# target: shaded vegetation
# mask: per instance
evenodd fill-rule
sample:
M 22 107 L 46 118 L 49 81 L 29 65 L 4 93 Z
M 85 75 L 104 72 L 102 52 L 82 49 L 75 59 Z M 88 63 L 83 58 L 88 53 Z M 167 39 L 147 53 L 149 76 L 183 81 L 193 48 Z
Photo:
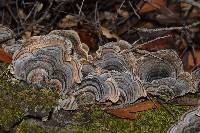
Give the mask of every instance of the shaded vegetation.
M 21 123 L 17 130 L 20 133 L 25 133 L 33 131 L 36 132 L 84 132 L 91 133 L 95 132 L 99 133 L 103 132 L 107 132 L 116 133 L 116 132 L 121 133 L 127 132 L 127 133 L 131 132 L 138 133 L 151 133 L 158 132 L 162 133 L 166 132 L 171 125 L 176 122 L 178 117 L 190 108 L 185 106 L 180 106 L 171 105 L 167 106 L 175 113 L 176 117 L 175 120 L 171 114 L 170 114 L 162 107 L 158 109 L 154 109 L 139 113 L 138 114 L 140 118 L 136 120 L 129 120 L 117 118 L 108 114 L 97 108 L 93 110 L 92 117 L 91 121 L 87 123 L 78 125 L 73 125 L 69 126 L 66 128 L 49 128 L 42 126 L 40 122 L 37 122 L 33 120 L 26 120 Z
M 6 76 L 1 76 L 0 81 L 0 127 L 2 127 L 6 129 L 7 130 L 15 124 L 15 123 L 20 121 L 23 117 L 27 115 L 28 112 L 33 112 L 33 114 L 39 112 L 39 111 L 44 112 L 44 115 L 47 115 L 49 111 L 56 103 L 56 99 L 58 95 L 54 92 L 50 90 L 46 89 L 42 89 L 38 90 L 26 85 L 14 84 L 11 83 Z

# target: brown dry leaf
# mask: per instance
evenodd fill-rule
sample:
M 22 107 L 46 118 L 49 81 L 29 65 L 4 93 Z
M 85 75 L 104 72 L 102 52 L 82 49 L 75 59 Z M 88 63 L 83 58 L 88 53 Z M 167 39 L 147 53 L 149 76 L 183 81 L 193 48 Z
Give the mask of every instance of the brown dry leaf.
M 152 41 L 147 42 L 149 43 L 145 43 L 145 44 L 140 46 L 140 44 L 138 48 L 150 51 L 165 49 L 168 49 L 175 48 L 174 41 L 173 37 L 169 34 L 171 33 L 168 33 L 164 35 L 167 37 L 163 38 L 159 38 Z
M 11 55 L 7 53 L 1 48 L 0 49 L 0 61 L 3 61 L 5 63 L 11 63 L 12 59 L 12 55 Z
M 18 11 L 19 16 L 21 19 L 25 19 L 26 17 L 26 15 L 22 9 L 19 9 L 19 13 Z
M 106 111 L 109 113 L 116 116 L 121 118 L 132 119 L 136 119 L 137 117 L 136 113 L 139 112 L 151 109 L 160 107 L 160 104 L 159 103 L 155 101 L 156 102 L 149 101 L 145 101 L 143 102 L 134 104 L 129 106 L 125 108 L 114 109 L 108 110 Z
M 129 16 L 129 12 L 124 10 L 120 10 L 122 9 L 118 10 L 117 11 L 117 12 L 119 15 L 125 17 L 123 18 L 128 18 Z
M 106 38 L 111 39 L 113 38 L 117 40 L 118 42 L 120 40 L 119 36 L 117 34 L 113 33 L 110 32 L 112 31 L 110 31 L 106 28 L 102 26 L 101 25 L 101 30 L 103 34 Z
M 189 54 L 186 54 L 184 58 L 186 58 L 186 61 L 188 62 L 186 62 L 184 67 L 186 71 L 190 71 L 188 72 L 192 71 L 192 70 L 195 65 L 193 59 L 192 53 L 190 52 L 187 53 Z M 199 59 L 200 55 L 200 50 L 195 50 L 195 54 L 197 65 L 200 65 L 200 57 Z
M 43 8 L 44 4 L 43 6 L 43 3 L 38 3 L 36 7 L 35 12 L 40 12 Z
M 166 5 L 166 1 L 164 0 L 152 0 L 150 1 L 149 2 L 149 3 L 147 2 L 144 4 L 140 10 L 140 12 L 141 14 L 153 11 L 157 9 Z M 150 2 L 152 4 L 149 4 Z
M 59 21 L 58 26 L 59 27 L 65 29 L 63 28 L 67 28 L 76 27 L 78 24 L 79 20 L 77 16 L 68 15 L 66 16 L 62 19 Z
M 93 36 L 92 33 L 91 33 L 88 31 L 81 30 L 77 30 L 78 33 L 82 43 L 84 43 L 89 47 L 89 51 L 92 52 L 96 51 L 98 48 L 98 44 L 96 44 L 96 40 Z
M 22 36 L 22 38 L 26 40 L 27 39 L 31 37 L 32 33 L 30 31 L 26 31 Z

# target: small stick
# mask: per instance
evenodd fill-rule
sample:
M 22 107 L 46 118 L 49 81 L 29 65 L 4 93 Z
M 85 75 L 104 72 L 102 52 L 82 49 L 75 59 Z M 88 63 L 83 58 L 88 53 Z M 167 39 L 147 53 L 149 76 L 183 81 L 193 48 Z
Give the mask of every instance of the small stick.
M 141 18 L 134 8 L 130 1 L 129 2 L 129 3 L 134 12 L 134 14 L 139 18 L 137 19 L 141 19 Z
M 135 30 L 143 32 L 149 32 L 149 33 L 153 32 L 166 31 L 181 30 L 185 29 L 189 29 L 196 26 L 200 25 L 200 21 L 199 21 L 197 22 L 196 22 L 190 25 L 185 26 L 175 27 L 161 28 L 152 29 L 142 28 L 134 28 Z
M 79 17 L 81 13 L 82 12 L 82 8 L 84 3 L 84 0 L 82 0 L 81 6 L 79 12 Z

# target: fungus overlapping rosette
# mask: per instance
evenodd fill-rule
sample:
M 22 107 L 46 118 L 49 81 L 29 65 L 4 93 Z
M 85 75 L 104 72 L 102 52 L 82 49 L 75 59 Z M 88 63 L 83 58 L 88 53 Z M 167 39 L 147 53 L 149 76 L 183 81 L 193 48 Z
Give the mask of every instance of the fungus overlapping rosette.
M 0 25 L 0 45 L 4 50 L 6 52 L 12 54 L 18 49 L 21 47 L 21 40 L 15 41 L 14 36 L 14 34 L 12 30 L 5 26 Z
M 161 51 L 154 52 L 150 52 L 138 58 L 134 64 L 134 73 L 136 73 L 141 80 L 145 82 L 151 82 L 154 80 L 166 78 L 170 77 L 172 78 L 176 78 L 179 74 L 183 72 L 182 62 L 181 61 L 176 52 L 172 50 L 159 50 Z
M 130 71 L 130 66 L 128 61 L 125 56 L 120 53 L 121 50 L 131 46 L 127 43 L 110 43 L 103 46 L 98 50 L 98 54 L 96 58 L 88 63 L 83 63 L 87 61 L 88 57 L 87 52 L 87 47 L 82 44 L 77 33 L 74 31 L 68 30 L 61 31 L 57 30 L 49 33 L 49 34 L 41 36 L 34 36 L 27 40 L 23 42 L 20 48 L 14 53 L 13 58 L 12 64 L 10 66 L 10 70 L 14 75 L 17 79 L 25 81 L 38 87 L 51 87 L 55 88 L 60 92 L 61 96 L 59 103 L 59 107 L 68 110 L 73 110 L 77 108 L 79 104 L 84 104 L 97 102 L 104 103 L 108 102 L 122 104 L 127 104 L 134 103 L 138 99 L 146 95 L 141 86 L 140 81 L 135 79 L 132 75 Z M 117 46 L 113 47 L 115 44 L 120 44 Z
M 57 89 L 63 93 L 70 92 L 72 86 L 75 82 L 80 84 L 82 78 L 81 71 L 81 65 L 78 59 L 74 53 L 72 55 L 73 45 L 70 39 L 67 39 L 62 36 L 51 34 L 42 36 L 36 36 L 32 37 L 22 44 L 22 47 L 18 50 L 17 50 L 13 56 L 13 61 L 11 67 L 11 73 L 13 73 L 17 79 L 23 80 L 40 87 L 48 85 L 56 85 Z
M 153 95 L 162 96 L 167 96 L 167 99 L 171 99 L 175 97 L 184 95 L 187 93 L 191 92 L 195 92 L 195 91 L 192 85 L 192 78 L 190 74 L 186 72 L 184 72 L 182 62 L 175 51 L 171 50 L 159 50 L 161 51 L 154 52 L 150 52 L 136 59 L 134 63 L 133 64 L 133 70 L 136 75 L 140 78 L 143 83 L 143 86 L 145 90 L 149 93 Z
M 97 51 L 97 59 L 94 63 L 94 65 L 103 69 L 108 70 L 114 70 L 120 72 L 125 72 L 130 70 L 129 62 L 125 55 L 121 53 L 123 50 L 122 46 L 127 45 L 126 47 L 130 47 L 128 43 L 126 44 L 123 43 L 125 42 L 117 42 L 115 43 L 111 42 L 99 47 L 99 49 Z
M 195 89 L 195 90 L 199 92 L 200 90 L 200 68 L 198 67 L 197 69 L 193 71 L 191 75 L 192 75 L 193 84 Z

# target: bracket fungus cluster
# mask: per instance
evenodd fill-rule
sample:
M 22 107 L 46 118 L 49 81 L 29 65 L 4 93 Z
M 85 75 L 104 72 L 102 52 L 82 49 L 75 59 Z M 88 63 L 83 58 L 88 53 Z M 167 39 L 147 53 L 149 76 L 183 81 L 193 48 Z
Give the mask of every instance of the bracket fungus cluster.
M 11 72 L 17 79 L 25 81 L 38 87 L 49 87 L 54 89 L 59 92 L 60 96 L 58 109 L 61 108 L 65 110 L 76 110 L 80 105 L 89 104 L 93 104 L 96 102 L 112 108 L 136 103 L 140 98 L 147 97 L 148 92 L 149 93 L 156 96 L 167 96 L 167 100 L 171 99 L 175 97 L 184 95 L 190 92 L 197 92 L 200 88 L 200 69 L 195 70 L 192 74 L 184 71 L 181 59 L 180 59 L 175 51 L 171 50 L 162 50 L 155 52 L 149 52 L 144 50 L 130 51 L 132 47 L 128 42 L 123 41 L 115 42 L 111 42 L 99 47 L 99 48 L 93 56 L 88 54 L 89 48 L 83 43 L 81 43 L 79 36 L 74 30 L 55 30 L 46 35 L 34 36 L 29 39 L 21 41 L 16 41 L 12 39 L 13 34 L 11 30 L 4 28 L 0 34 L 4 37 L 0 39 L 3 44 L 3 48 L 10 53 L 13 53 L 13 61 L 9 67 Z M 10 40 L 3 42 L 5 38 Z M 184 117 L 191 117 L 186 114 Z
M 184 95 L 187 93 L 192 92 L 196 92 L 195 88 L 193 88 L 192 81 L 192 77 L 188 72 L 184 72 L 182 65 L 182 62 L 175 51 L 171 50 L 161 50 L 156 52 L 152 52 L 143 56 L 142 57 L 142 58 L 137 60 L 134 69 L 135 72 L 140 78 L 143 82 L 144 86 L 143 87 L 147 92 L 153 95 L 163 96 L 167 96 L 170 100 L 171 99 L 175 97 Z
M 12 54 L 14 54 L 15 51 L 20 48 L 21 44 L 21 40 L 15 41 L 14 36 L 14 34 L 12 30 L 5 26 L 0 25 L 0 45 L 4 50 L 6 52 Z

